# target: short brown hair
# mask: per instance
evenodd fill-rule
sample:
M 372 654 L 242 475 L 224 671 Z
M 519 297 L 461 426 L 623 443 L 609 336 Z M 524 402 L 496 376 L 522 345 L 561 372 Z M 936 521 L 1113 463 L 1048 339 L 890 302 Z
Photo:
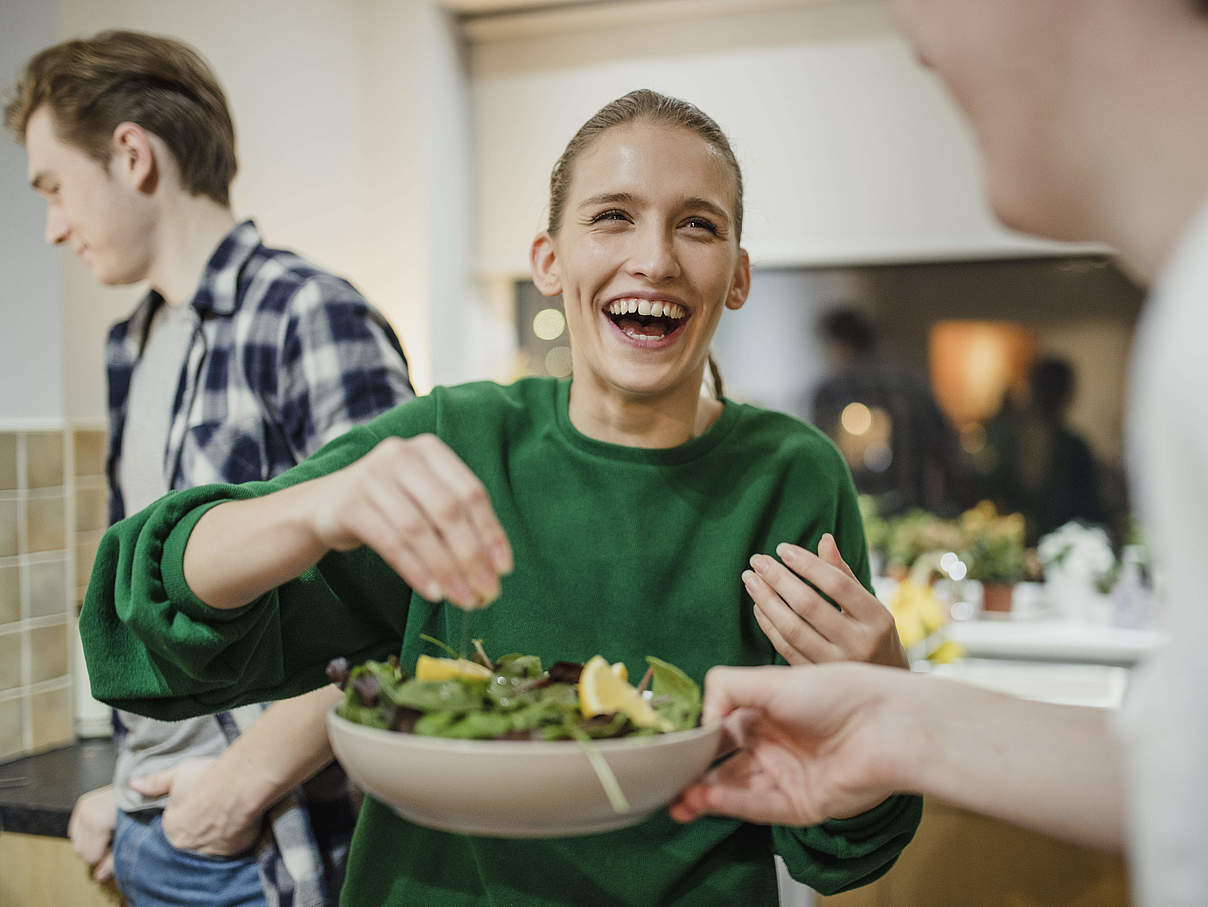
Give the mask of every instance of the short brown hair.
M 194 49 L 174 39 L 136 32 L 112 30 L 87 39 L 69 40 L 41 51 L 30 60 L 16 89 L 16 98 L 5 107 L 5 125 L 23 142 L 29 119 L 36 110 L 46 104 L 52 115 L 56 135 L 104 165 L 109 161 L 113 131 L 120 122 L 133 122 L 162 139 L 175 158 L 185 190 L 195 195 L 204 195 L 225 206 L 229 205 L 229 187 L 237 169 L 234 129 L 225 96 L 211 69 Z
M 649 121 L 683 128 L 696 133 L 721 154 L 735 180 L 735 236 L 740 242 L 743 214 L 743 184 L 741 170 L 727 137 L 715 121 L 691 103 L 647 89 L 639 89 L 630 92 L 604 106 L 583 125 L 569 142 L 551 172 L 548 231 L 553 235 L 560 227 L 575 160 L 596 138 L 609 129 L 637 121 Z

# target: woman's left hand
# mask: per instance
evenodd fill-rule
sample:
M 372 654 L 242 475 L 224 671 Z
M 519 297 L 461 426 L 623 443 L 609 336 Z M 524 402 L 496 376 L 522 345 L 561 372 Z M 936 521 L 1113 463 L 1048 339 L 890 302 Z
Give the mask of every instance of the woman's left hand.
M 751 570 L 744 571 L 742 579 L 755 604 L 755 617 L 766 636 L 790 665 L 844 661 L 856 661 L 906 668 L 910 665 L 899 639 L 893 617 L 885 606 L 865 589 L 842 558 L 832 535 L 823 534 L 816 555 L 797 545 L 782 543 L 776 547 L 782 562 L 762 553 L 751 557 Z M 819 590 L 841 606 L 841 612 L 819 594 Z

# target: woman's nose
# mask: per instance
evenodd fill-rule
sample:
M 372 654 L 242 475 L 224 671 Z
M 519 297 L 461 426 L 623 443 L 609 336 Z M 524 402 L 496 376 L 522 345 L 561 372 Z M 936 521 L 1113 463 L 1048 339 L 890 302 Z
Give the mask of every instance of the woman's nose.
M 678 276 L 681 271 L 672 236 L 665 230 L 653 227 L 649 229 L 634 231 L 629 268 L 631 273 L 656 283 Z

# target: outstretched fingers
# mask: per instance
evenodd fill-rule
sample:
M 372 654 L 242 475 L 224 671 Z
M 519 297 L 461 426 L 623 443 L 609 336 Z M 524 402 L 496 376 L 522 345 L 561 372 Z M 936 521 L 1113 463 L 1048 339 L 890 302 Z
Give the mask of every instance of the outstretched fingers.
M 825 533 L 819 541 L 819 553 L 815 554 L 800 546 L 784 542 L 776 547 L 777 553 L 791 571 L 808 582 L 835 602 L 847 613 L 858 620 L 867 618 L 872 610 L 884 608 L 860 582 L 844 560 L 831 533 Z

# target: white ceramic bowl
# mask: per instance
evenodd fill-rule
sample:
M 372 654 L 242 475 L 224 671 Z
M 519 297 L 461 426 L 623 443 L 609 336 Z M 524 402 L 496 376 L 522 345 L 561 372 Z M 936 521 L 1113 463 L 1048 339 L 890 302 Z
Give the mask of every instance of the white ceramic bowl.
M 367 727 L 344 719 L 333 709 L 328 715 L 328 733 L 335 755 L 355 783 L 409 821 L 440 830 L 501 837 L 544 837 L 595 834 L 637 824 L 666 803 L 706 769 L 716 754 L 722 730 L 717 726 L 637 738 L 595 741 L 595 746 L 607 762 L 629 804 L 629 812 L 619 813 L 612 807 L 583 749 L 575 741 L 528 741 L 456 740 L 394 732 Z

